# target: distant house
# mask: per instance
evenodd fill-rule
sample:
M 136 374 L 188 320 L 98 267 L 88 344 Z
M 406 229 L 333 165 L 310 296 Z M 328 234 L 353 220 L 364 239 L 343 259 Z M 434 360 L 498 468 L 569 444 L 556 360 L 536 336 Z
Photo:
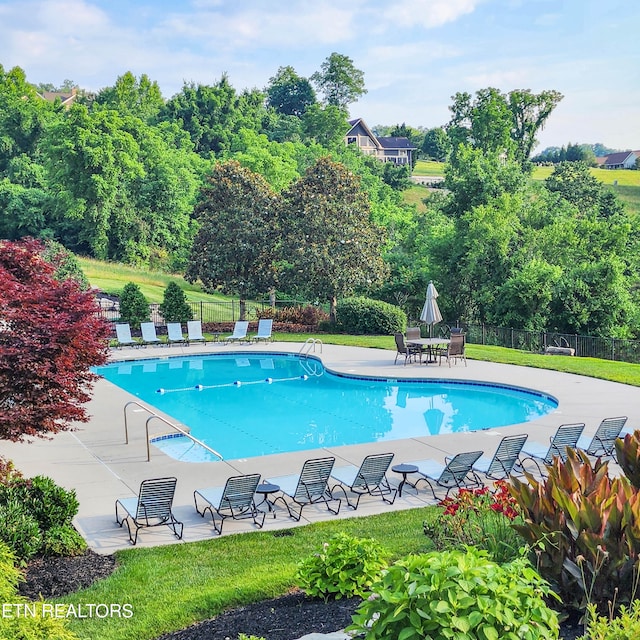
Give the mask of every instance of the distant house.
M 58 92 L 48 91 L 39 92 L 38 95 L 45 100 L 49 102 L 55 102 L 56 100 L 60 100 L 61 105 L 68 108 L 74 103 L 77 97 L 77 88 L 73 88 L 67 91 Z
M 640 156 L 640 151 L 626 151 L 610 154 L 606 157 L 602 167 L 606 169 L 631 169 L 635 168 L 636 161 Z
M 407 164 L 412 165 L 413 153 L 416 149 L 408 138 L 404 137 L 378 137 L 373 133 L 362 119 L 357 119 L 349 120 L 350 128 L 345 137 L 346 144 L 355 144 L 365 155 L 371 155 L 384 162 L 392 162 L 398 165 L 403 165 Z

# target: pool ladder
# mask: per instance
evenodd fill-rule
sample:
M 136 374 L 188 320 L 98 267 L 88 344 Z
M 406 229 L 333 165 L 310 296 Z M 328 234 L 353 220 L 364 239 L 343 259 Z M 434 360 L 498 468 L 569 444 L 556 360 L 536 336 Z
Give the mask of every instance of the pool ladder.
M 315 338 L 308 338 L 299 351 L 299 355 L 307 357 L 311 350 L 315 353 L 316 345 L 320 345 L 320 353 L 322 353 L 322 347 L 323 345 L 322 340 Z
M 145 421 L 146 446 L 147 452 L 147 461 L 150 461 L 150 449 L 149 424 L 152 420 L 157 419 L 191 440 L 196 444 L 202 447 L 214 455 L 220 460 L 223 460 L 223 456 L 219 453 L 180 427 L 154 412 L 147 407 L 136 401 L 129 401 L 124 406 L 125 445 L 129 443 L 128 431 L 127 408 L 132 405 L 134 405 L 151 415 Z

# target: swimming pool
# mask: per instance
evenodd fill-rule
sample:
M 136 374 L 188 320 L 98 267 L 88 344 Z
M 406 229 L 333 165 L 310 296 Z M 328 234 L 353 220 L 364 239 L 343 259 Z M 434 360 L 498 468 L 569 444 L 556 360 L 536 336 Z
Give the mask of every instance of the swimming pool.
M 532 390 L 486 383 L 430 380 L 412 380 L 348 376 L 327 371 L 317 359 L 281 353 L 258 354 L 227 354 L 177 357 L 113 363 L 94 369 L 99 375 L 188 427 L 192 435 L 223 455 L 225 460 L 320 448 L 478 430 L 532 421 L 557 408 L 558 402 L 549 395 Z M 172 457 L 193 462 L 217 459 L 188 438 L 172 434 L 153 443 Z

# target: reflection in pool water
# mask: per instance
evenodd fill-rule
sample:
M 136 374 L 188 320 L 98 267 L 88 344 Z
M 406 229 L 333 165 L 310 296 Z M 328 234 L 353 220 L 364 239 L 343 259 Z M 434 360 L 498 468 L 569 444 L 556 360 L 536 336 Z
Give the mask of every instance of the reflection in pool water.
M 492 384 L 450 381 L 356 378 L 327 372 L 319 361 L 285 354 L 225 355 L 178 357 L 112 364 L 95 369 L 97 373 L 188 427 L 193 435 L 229 459 L 344 445 L 478 430 L 526 422 L 542 416 L 557 408 L 557 401 L 548 395 L 525 389 Z M 171 456 L 190 461 L 214 460 L 214 456 L 181 435 L 154 442 Z

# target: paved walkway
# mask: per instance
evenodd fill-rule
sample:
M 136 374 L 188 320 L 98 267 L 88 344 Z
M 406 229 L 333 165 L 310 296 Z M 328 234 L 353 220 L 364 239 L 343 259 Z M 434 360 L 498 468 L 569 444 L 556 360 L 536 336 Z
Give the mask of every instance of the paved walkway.
M 546 442 L 561 423 L 586 422 L 585 435 L 592 435 L 602 418 L 623 415 L 629 416 L 628 427 L 640 426 L 640 388 L 550 371 L 469 360 L 466 368 L 462 362 L 452 366 L 394 364 L 395 351 L 324 345 L 315 352 L 328 369 L 346 373 L 394 378 L 415 377 L 496 382 L 535 389 L 551 394 L 559 400 L 558 410 L 530 423 L 477 432 L 450 434 L 321 449 L 253 458 L 201 463 L 179 462 L 151 446 L 151 461 L 147 463 L 144 424 L 148 413 L 129 411 L 129 444 L 125 444 L 123 407 L 134 397 L 104 380 L 98 381 L 89 409 L 92 421 L 78 426 L 77 431 L 58 434 L 50 440 L 38 440 L 31 443 L 2 443 L 2 455 L 11 459 L 25 476 L 47 475 L 66 488 L 76 490 L 80 505 L 75 524 L 95 552 L 108 554 L 130 546 L 126 532 L 114 523 L 114 503 L 117 498 L 135 496 L 142 479 L 175 475 L 178 479 L 174 510 L 177 518 L 185 524 L 183 543 L 213 537 L 211 524 L 196 514 L 193 505 L 193 489 L 223 485 L 228 476 L 258 471 L 265 477 L 299 473 L 302 463 L 310 457 L 336 456 L 336 467 L 349 464 L 358 465 L 367 453 L 391 451 L 395 453 L 394 464 L 414 459 L 434 459 L 442 462 L 445 456 L 466 450 L 482 450 L 491 456 L 503 435 L 527 432 L 531 441 Z M 427 492 L 406 491 L 392 506 L 370 496 L 363 497 L 356 513 L 344 507 L 338 516 L 330 515 L 325 508 L 306 507 L 301 522 L 297 525 L 281 510 L 265 520 L 264 530 L 288 528 L 323 519 L 362 516 L 386 510 L 419 507 L 431 502 Z M 252 344 L 231 346 L 215 344 L 113 350 L 111 358 L 121 360 L 201 353 L 240 352 L 298 352 L 301 345 L 293 343 Z M 177 542 L 167 527 L 140 530 L 138 546 L 143 547 Z M 248 521 L 226 521 L 224 534 L 254 529 Z M 390 472 L 391 480 L 397 484 L 400 477 Z M 154 421 L 156 428 L 162 431 L 161 422 Z

